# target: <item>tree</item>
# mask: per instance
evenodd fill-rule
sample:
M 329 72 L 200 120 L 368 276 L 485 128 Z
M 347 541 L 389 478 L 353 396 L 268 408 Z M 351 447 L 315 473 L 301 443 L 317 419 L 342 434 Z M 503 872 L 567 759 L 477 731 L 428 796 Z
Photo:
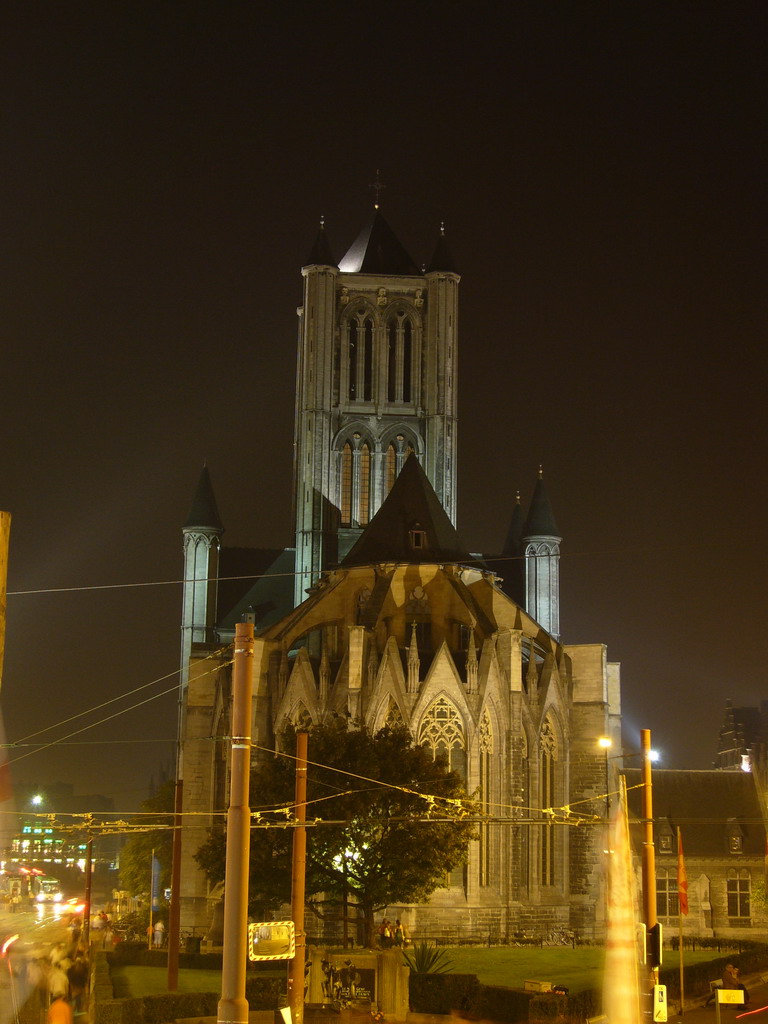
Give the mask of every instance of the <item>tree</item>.
M 122 849 L 120 855 L 120 885 L 133 894 L 148 893 L 150 889 L 151 858 L 153 850 L 160 864 L 160 886 L 165 889 L 170 883 L 172 848 L 172 830 L 169 826 L 173 825 L 174 791 L 175 785 L 172 779 L 161 785 L 153 796 L 142 802 L 142 808 L 149 813 L 145 816 L 137 816 L 134 823 L 147 826 L 148 830 L 131 835 Z M 151 829 L 151 825 L 167 827 Z
M 443 883 L 447 873 L 466 861 L 468 843 L 476 834 L 467 816 L 472 807 L 459 776 L 448 770 L 444 759 L 413 743 L 409 730 L 385 728 L 373 736 L 364 729 L 349 731 L 344 722 L 310 729 L 308 757 L 307 900 L 319 909 L 352 896 L 361 911 L 368 945 L 374 943 L 374 914 L 390 904 L 423 902 Z M 251 806 L 261 816 L 251 828 L 250 899 L 252 910 L 271 908 L 290 902 L 292 832 L 287 815 L 275 810 L 293 804 L 295 771 L 293 758 L 278 754 L 254 768 L 251 778 Z M 196 858 L 213 883 L 224 879 L 226 842 L 223 828 L 213 829 Z M 296 733 L 290 728 L 282 735 L 282 749 L 293 753 Z

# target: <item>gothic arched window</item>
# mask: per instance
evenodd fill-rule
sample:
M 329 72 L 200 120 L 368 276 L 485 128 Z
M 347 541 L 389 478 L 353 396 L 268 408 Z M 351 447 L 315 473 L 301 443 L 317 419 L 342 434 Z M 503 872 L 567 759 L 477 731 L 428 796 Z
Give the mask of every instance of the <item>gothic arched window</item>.
M 347 368 L 348 374 L 347 393 L 350 401 L 371 401 L 373 392 L 373 357 L 374 325 L 373 318 L 366 314 L 366 309 L 363 307 L 358 309 L 351 315 L 347 324 Z
M 384 726 L 392 729 L 399 728 L 403 728 L 405 723 L 399 706 L 392 696 L 389 694 L 386 714 L 384 720 Z
M 412 402 L 413 352 L 414 330 L 412 320 L 404 309 L 399 309 L 388 317 L 386 327 L 387 357 L 387 401 L 408 403 Z
M 359 497 L 359 508 L 358 521 L 361 526 L 367 525 L 370 518 L 370 500 L 371 454 L 370 449 L 367 443 L 364 442 L 360 450 Z
M 540 735 L 540 757 L 539 788 L 540 806 L 543 811 L 556 805 L 556 780 L 557 744 L 555 733 L 551 721 L 547 718 L 542 727 Z M 540 881 L 542 886 L 551 886 L 555 884 L 555 843 L 554 828 L 551 821 L 542 826 L 541 835 L 540 864 Z
M 448 759 L 448 766 L 466 781 L 466 742 L 463 721 L 456 707 L 444 697 L 439 697 L 430 706 L 423 717 L 419 731 L 419 743 L 431 751 L 434 759 L 441 753 Z M 446 886 L 460 887 L 466 884 L 466 866 L 459 866 L 449 873 L 446 878 Z
M 384 468 L 385 475 L 384 482 L 385 488 L 383 493 L 388 494 L 407 457 L 415 451 L 414 443 L 402 433 L 397 435 L 387 446 Z
M 490 885 L 491 867 L 491 827 L 489 821 L 492 811 L 492 802 L 491 798 L 492 778 L 493 735 L 490 717 L 486 707 L 481 718 L 479 733 L 479 799 L 482 821 L 479 831 L 479 885 L 484 886 Z
M 340 517 L 342 526 L 351 526 L 352 518 L 352 447 L 348 441 L 343 447 L 341 454 L 340 487 Z

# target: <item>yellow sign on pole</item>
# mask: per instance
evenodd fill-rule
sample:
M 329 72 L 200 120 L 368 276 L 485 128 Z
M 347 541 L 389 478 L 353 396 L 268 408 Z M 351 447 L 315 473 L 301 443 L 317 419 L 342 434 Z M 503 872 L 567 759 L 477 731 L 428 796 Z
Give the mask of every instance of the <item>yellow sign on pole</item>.
M 666 985 L 658 984 L 653 986 L 653 1021 L 662 1024 L 667 1021 L 667 996 Z
M 719 988 L 716 990 L 717 996 L 717 1001 L 722 1004 L 744 1004 L 744 991 L 740 989 L 731 989 Z

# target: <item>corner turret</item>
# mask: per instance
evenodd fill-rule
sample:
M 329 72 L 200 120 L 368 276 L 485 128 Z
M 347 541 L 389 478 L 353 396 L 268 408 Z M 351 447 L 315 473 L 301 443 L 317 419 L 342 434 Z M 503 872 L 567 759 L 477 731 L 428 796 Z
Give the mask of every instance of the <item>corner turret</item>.
M 521 536 L 521 545 L 525 558 L 525 581 L 526 611 L 556 639 L 560 639 L 560 626 L 559 607 L 560 599 L 559 578 L 560 536 L 544 484 L 542 467 L 539 467 L 539 476 Z

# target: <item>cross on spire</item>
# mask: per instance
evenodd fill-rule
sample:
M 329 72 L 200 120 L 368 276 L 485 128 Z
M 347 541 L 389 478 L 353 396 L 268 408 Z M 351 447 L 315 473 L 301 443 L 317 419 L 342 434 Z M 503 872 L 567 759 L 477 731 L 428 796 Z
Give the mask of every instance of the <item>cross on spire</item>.
M 370 183 L 368 187 L 374 191 L 374 208 L 379 210 L 380 192 L 387 187 L 381 180 L 379 168 L 376 171 L 376 176 L 374 182 Z

